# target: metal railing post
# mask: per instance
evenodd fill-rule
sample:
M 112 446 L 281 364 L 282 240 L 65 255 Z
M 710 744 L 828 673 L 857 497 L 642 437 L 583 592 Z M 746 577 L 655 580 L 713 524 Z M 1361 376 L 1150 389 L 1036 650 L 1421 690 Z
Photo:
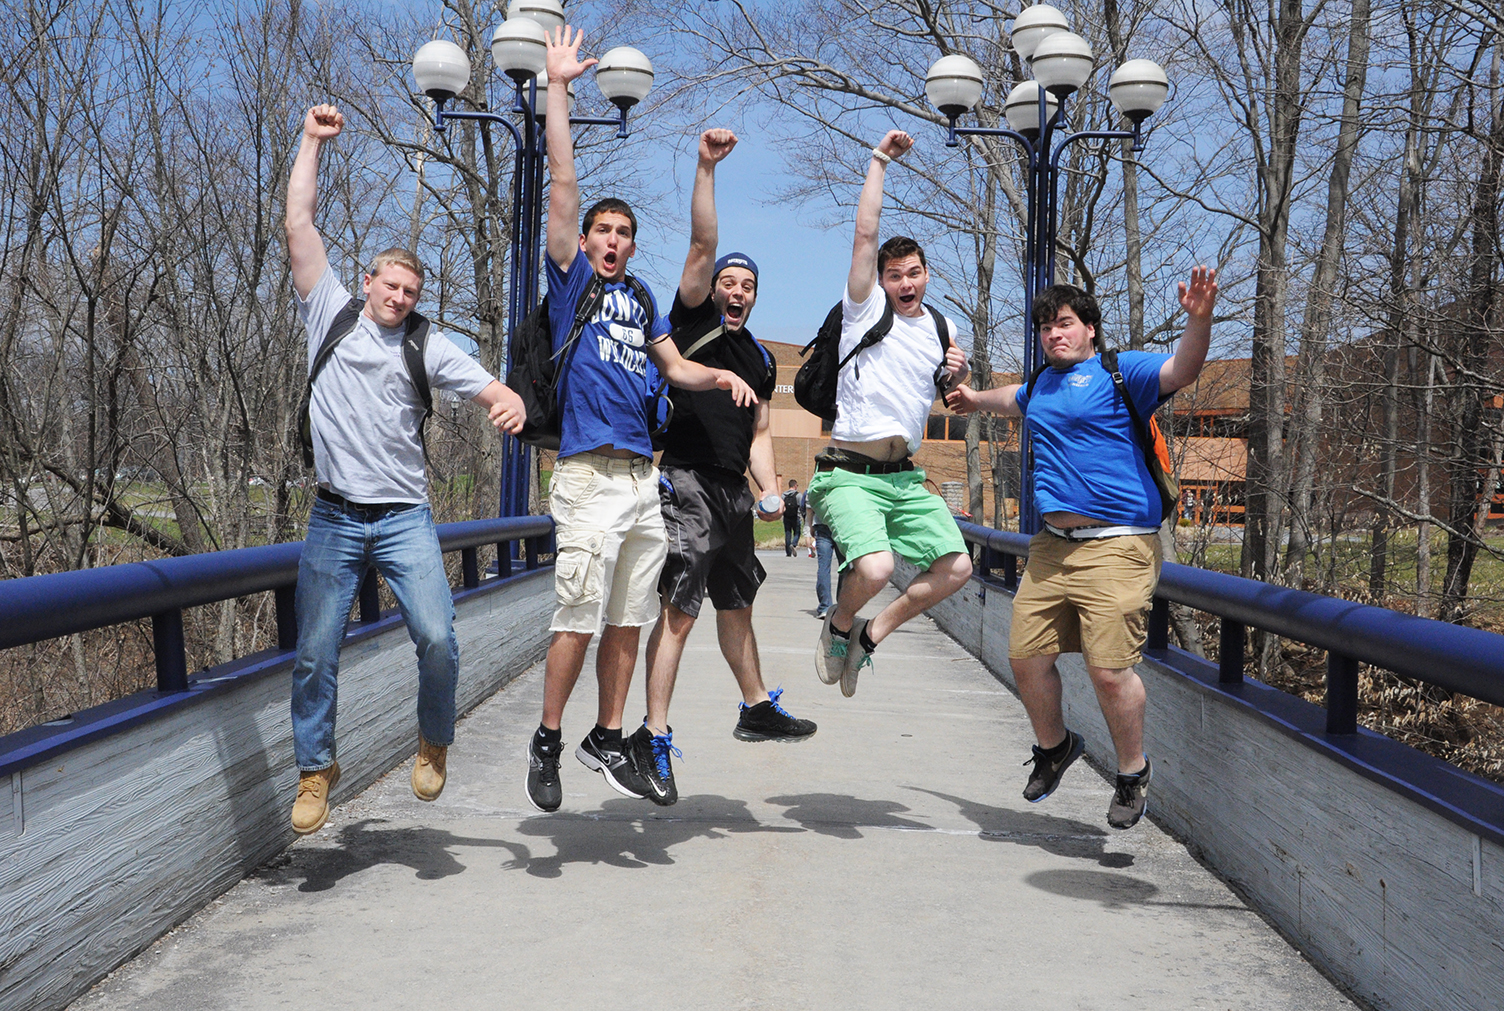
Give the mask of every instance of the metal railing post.
M 1355 734 L 1357 730 L 1358 684 L 1358 661 L 1350 657 L 1329 651 L 1327 659 L 1326 694 L 1326 734 Z
M 1003 571 L 1003 586 L 1010 591 L 1016 591 L 1018 587 L 1017 556 L 1010 554 L 1004 554 L 1002 567 Z
M 1148 619 L 1147 636 L 1147 648 L 1156 649 L 1167 649 L 1169 645 L 1169 622 L 1170 616 L 1168 600 L 1162 597 L 1155 596 Z
M 359 592 L 359 619 L 361 623 L 366 624 L 374 623 L 380 620 L 380 609 L 377 579 L 377 571 L 373 568 L 367 570 Z
M 1244 654 L 1246 631 L 1244 624 L 1223 617 L 1220 632 L 1219 661 L 1219 684 L 1237 684 L 1243 681 Z
M 478 549 L 473 547 L 461 549 L 462 582 L 465 588 L 470 589 L 478 587 L 480 582 L 479 576 Z
M 291 650 L 296 648 L 298 637 L 298 630 L 295 603 L 296 584 L 291 586 L 277 587 L 274 592 L 276 615 L 278 649 Z
M 531 571 L 537 569 L 539 565 L 540 542 L 542 538 L 534 537 L 525 538 L 525 570 Z
M 509 541 L 497 542 L 496 548 L 497 552 L 497 572 L 499 578 L 506 578 L 512 575 L 512 543 Z
M 153 638 L 158 691 L 164 693 L 187 691 L 187 671 L 182 609 L 172 609 L 152 616 Z

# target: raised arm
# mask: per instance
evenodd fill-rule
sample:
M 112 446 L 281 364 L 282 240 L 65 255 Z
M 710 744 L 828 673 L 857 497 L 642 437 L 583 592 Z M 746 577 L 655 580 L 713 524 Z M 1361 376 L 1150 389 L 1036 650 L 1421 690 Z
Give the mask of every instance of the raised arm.
M 1189 285 L 1185 282 L 1179 283 L 1179 302 L 1188 314 L 1187 323 L 1172 358 L 1160 368 L 1160 396 L 1167 396 L 1195 382 L 1201 371 L 1209 350 L 1212 316 L 1218 292 L 1215 269 L 1202 265 L 1192 269 Z
M 847 287 L 851 297 L 856 302 L 864 302 L 877 283 L 877 256 L 879 245 L 879 229 L 886 167 L 889 161 L 903 155 L 913 144 L 912 138 L 903 130 L 891 130 L 874 150 L 859 200 L 856 218 L 852 261 Z
M 714 189 L 714 167 L 728 155 L 737 143 L 735 134 L 727 129 L 710 129 L 702 133 L 699 143 L 699 154 L 691 201 L 691 227 L 690 244 L 679 286 L 679 298 L 687 308 L 698 307 L 709 294 L 718 240 L 718 229 Z
M 548 76 L 545 134 L 550 181 L 546 244 L 549 257 L 562 270 L 568 270 L 579 250 L 579 219 L 580 203 L 568 109 L 568 84 L 597 63 L 597 59 L 579 60 L 578 55 L 583 31 L 572 31 L 571 26 L 565 25 L 554 30 L 547 40 L 546 68 Z
M 1023 417 L 1017 404 L 1016 395 L 1022 384 L 1012 384 L 979 392 L 964 383 L 946 394 L 945 402 L 950 409 L 960 415 L 968 415 L 981 411 L 1014 418 Z
M 285 215 L 285 227 L 294 286 L 299 296 L 305 299 L 329 266 L 325 246 L 314 225 L 317 202 L 317 178 L 320 150 L 323 143 L 339 135 L 345 119 L 332 104 L 313 106 L 305 116 L 302 140 L 289 175 Z
M 758 398 L 744 380 L 729 370 L 711 368 L 683 358 L 674 342 L 664 337 L 647 343 L 645 350 L 670 385 L 692 391 L 704 391 L 717 388 L 730 391 L 737 406 L 742 407 L 758 404 Z

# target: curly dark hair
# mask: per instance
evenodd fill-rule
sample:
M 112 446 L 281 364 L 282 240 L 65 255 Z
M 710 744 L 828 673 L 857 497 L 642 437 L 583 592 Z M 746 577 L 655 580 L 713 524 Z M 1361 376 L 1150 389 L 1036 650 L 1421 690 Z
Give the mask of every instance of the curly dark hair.
M 1081 322 L 1094 328 L 1094 345 L 1100 349 L 1103 345 L 1100 307 L 1094 296 L 1077 286 L 1068 284 L 1056 284 L 1047 288 L 1036 297 L 1032 307 L 1033 322 L 1038 326 L 1055 320 L 1062 308 L 1069 308 Z

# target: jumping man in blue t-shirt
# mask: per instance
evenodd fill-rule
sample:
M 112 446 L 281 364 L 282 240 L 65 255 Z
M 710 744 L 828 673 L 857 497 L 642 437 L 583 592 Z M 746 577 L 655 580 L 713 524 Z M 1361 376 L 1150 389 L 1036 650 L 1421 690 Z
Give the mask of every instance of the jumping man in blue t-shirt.
M 1082 652 L 1115 747 L 1119 772 L 1107 819 L 1114 828 L 1131 828 L 1143 816 L 1152 767 L 1143 752 L 1144 686 L 1134 670 L 1146 638 L 1146 620 L 1162 561 L 1158 533 L 1162 518 L 1160 493 L 1146 466 L 1129 412 L 1099 357 L 1100 310 L 1094 297 L 1071 285 L 1053 285 L 1042 293 L 1032 309 L 1047 367 L 1031 382 L 978 393 L 963 385 L 948 395 L 946 403 L 961 414 L 982 410 L 1024 419 L 1034 443 L 1034 491 L 1046 528 L 1031 539 L 1028 563 L 1015 598 L 1010 638 L 1010 662 L 1037 739 L 1024 797 L 1036 803 L 1054 791 L 1064 771 L 1084 750 L 1084 738 L 1064 726 L 1060 677 L 1054 662 L 1061 652 Z M 1196 380 L 1206 359 L 1217 289 L 1215 271 L 1199 265 L 1179 288 L 1179 300 L 1189 319 L 1174 355 L 1128 351 L 1118 355 L 1119 370 L 1139 416 L 1147 419 L 1164 400 Z
M 608 197 L 589 208 L 578 233 L 579 195 L 569 123 L 567 86 L 598 61 L 578 59 L 582 34 L 565 25 L 548 39 L 546 142 L 551 183 L 547 229 L 550 329 L 557 348 L 569 337 L 580 297 L 596 277 L 605 283 L 599 310 L 586 322 L 560 382 L 562 439 L 550 488 L 550 508 L 556 524 L 556 606 L 546 664 L 542 720 L 528 747 L 527 797 L 538 810 L 556 811 L 562 799 L 559 770 L 562 712 L 581 671 L 589 642 L 605 622 L 596 662 L 600 704 L 595 727 L 576 750 L 577 758 L 625 796 L 644 797 L 649 788 L 622 744 L 621 721 L 642 628 L 660 615 L 657 587 L 666 552 L 647 406 L 649 361 L 675 386 L 691 390 L 727 389 L 740 407 L 758 403 L 753 391 L 734 373 L 686 361 L 667 337 L 669 328 L 649 296 L 642 305 L 627 278 L 627 262 L 635 250 L 636 219 L 627 203 Z

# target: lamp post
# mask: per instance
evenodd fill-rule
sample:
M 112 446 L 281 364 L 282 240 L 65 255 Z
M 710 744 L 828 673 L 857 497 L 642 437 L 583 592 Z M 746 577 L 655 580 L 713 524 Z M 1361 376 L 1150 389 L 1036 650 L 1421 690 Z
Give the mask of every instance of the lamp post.
M 1023 9 L 1015 19 L 1011 39 L 1015 50 L 1029 62 L 1035 81 L 1018 84 L 1004 100 L 1004 114 L 1009 127 L 960 126 L 957 120 L 978 105 L 985 84 L 981 68 L 967 56 L 952 53 L 937 60 L 926 77 L 926 95 L 949 121 L 947 147 L 958 147 L 960 135 L 1005 136 L 1020 144 L 1025 156 L 1026 200 L 1024 312 L 1025 324 L 1024 379 L 1033 374 L 1043 359 L 1031 313 L 1037 293 L 1052 283 L 1054 274 L 1060 162 L 1068 146 L 1085 139 L 1131 139 L 1134 153 L 1143 151 L 1142 123 L 1166 101 L 1170 82 L 1159 65 L 1144 59 L 1128 60 L 1111 75 L 1108 91 L 1114 107 L 1132 122 L 1132 130 L 1088 130 L 1058 136 L 1064 128 L 1066 100 L 1086 83 L 1094 68 L 1094 55 L 1088 42 L 1071 31 L 1062 13 L 1049 5 L 1037 4 Z M 1031 534 L 1040 529 L 1030 478 L 1028 430 L 1020 429 L 1019 519 L 1021 532 Z
M 472 120 L 503 127 L 516 142 L 512 184 L 512 221 L 509 252 L 507 323 L 508 347 L 517 324 L 540 303 L 539 270 L 543 237 L 543 177 L 547 160 L 543 126 L 546 113 L 546 38 L 565 22 L 560 0 L 512 0 L 506 20 L 494 30 L 492 44 L 493 63 L 513 84 L 512 104 L 505 112 L 445 108 L 470 82 L 471 65 L 463 49 L 446 39 L 425 43 L 413 58 L 413 74 L 419 90 L 434 100 L 433 126 L 441 135 L 451 120 Z M 596 82 L 604 97 L 618 108 L 616 117 L 570 117 L 570 125 L 616 126 L 618 139 L 629 137 L 628 111 L 648 94 L 654 77 L 651 61 L 636 48 L 621 46 L 605 52 L 595 69 Z M 503 436 L 499 516 L 526 516 L 531 469 L 530 447 L 511 435 Z M 573 110 L 574 96 L 571 82 L 569 108 Z

